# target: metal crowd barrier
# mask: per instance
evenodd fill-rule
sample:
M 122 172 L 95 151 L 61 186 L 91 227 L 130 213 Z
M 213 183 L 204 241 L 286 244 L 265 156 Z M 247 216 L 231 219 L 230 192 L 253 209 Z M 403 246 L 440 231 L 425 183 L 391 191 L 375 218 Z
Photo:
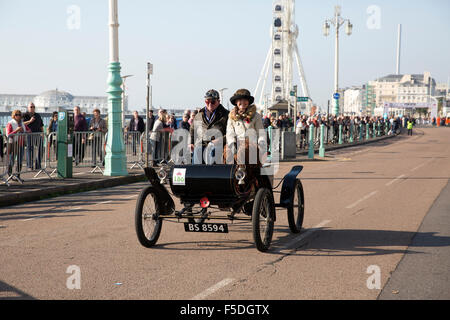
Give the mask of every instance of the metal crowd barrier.
M 149 161 L 153 162 L 168 161 L 170 160 L 170 155 L 172 147 L 172 143 L 171 139 L 172 135 L 170 132 L 149 132 L 149 136 L 148 143 L 145 133 L 141 135 L 142 157 L 143 155 L 142 163 L 145 163 L 145 157 L 148 152 L 149 157 Z
M 8 177 L 8 158 L 6 153 L 7 143 L 7 138 L 4 134 L 0 134 L 0 181 L 2 181 L 8 185 L 9 185 L 9 182 L 7 181 Z
M 131 165 L 130 170 L 137 166 L 143 169 L 144 160 L 143 143 L 143 136 L 146 134 L 144 133 L 141 134 L 139 131 L 132 131 L 124 133 L 124 142 L 126 153 L 127 163 Z
M 3 152 L 0 156 L 0 180 L 8 185 L 11 180 L 23 183 L 21 174 L 29 172 L 37 172 L 35 177 L 44 172 L 51 178 L 57 171 L 58 150 L 57 143 L 57 133 L 53 132 L 47 136 L 43 133 L 31 133 L 15 134 L 8 137 L 2 136 L 3 142 L 0 148 Z M 127 164 L 131 165 L 131 169 L 137 166 L 143 168 L 147 151 L 149 152 L 149 160 L 157 162 L 164 160 L 169 161 L 172 144 L 170 132 L 149 133 L 150 138 L 148 145 L 145 140 L 145 133 L 135 132 L 128 132 L 123 135 L 127 160 Z M 92 173 L 96 171 L 104 172 L 105 149 L 107 134 L 88 131 L 86 132 L 74 132 L 72 142 L 72 152 L 74 167 L 93 167 Z M 51 169 L 51 173 L 46 172 Z
M 371 139 L 382 136 L 394 134 L 393 128 L 389 121 L 382 121 L 372 122 L 367 123 L 363 122 L 357 123 L 343 123 L 331 125 L 324 124 L 323 141 L 324 145 L 339 144 L 349 144 Z M 298 151 L 304 151 L 310 149 L 310 128 L 307 124 L 306 127 L 296 131 L 296 142 Z M 321 139 L 321 135 L 320 124 L 319 127 L 314 127 L 314 131 L 312 137 L 312 142 L 315 148 L 319 147 Z M 268 133 L 273 127 L 268 127 Z
M 57 133 L 53 132 L 47 136 L 43 133 L 31 133 L 15 134 L 8 137 L 3 135 L 0 144 L 0 180 L 7 184 L 12 180 L 22 183 L 21 173 L 32 172 L 37 172 L 35 177 L 44 172 L 50 177 L 57 171 Z M 179 141 L 172 141 L 172 132 L 149 132 L 149 139 L 147 143 L 145 133 L 135 132 L 126 132 L 124 136 L 124 140 L 127 162 L 131 169 L 137 166 L 141 168 L 145 165 L 147 152 L 152 165 L 156 162 L 171 160 L 171 150 Z M 323 136 L 323 143 L 327 145 L 334 144 L 353 143 L 370 139 L 380 136 L 394 134 L 393 127 L 389 121 L 379 122 L 341 124 L 332 126 L 324 125 Z M 73 132 L 73 159 L 75 167 L 93 167 L 92 172 L 98 171 L 103 172 L 105 156 L 105 148 L 107 135 L 100 132 L 86 132 Z M 306 126 L 303 130 L 297 130 L 296 135 L 297 150 L 309 150 L 312 142 L 314 150 L 318 148 L 322 139 L 320 126 L 313 129 L 312 135 L 310 135 L 310 127 Z M 273 139 L 272 126 L 267 129 L 269 148 L 273 144 L 269 142 Z M 49 174 L 46 170 L 54 170 Z
M 2 151 L 3 155 L 2 159 L 1 172 L 2 179 L 8 186 L 11 179 L 23 184 L 23 180 L 21 176 L 22 173 L 37 172 L 34 177 L 39 176 L 42 172 L 50 176 L 46 170 L 47 166 L 45 154 L 46 137 L 44 133 L 18 133 L 7 136 L 2 136 Z
M 51 170 L 50 176 L 54 175 L 56 173 L 57 169 L 57 132 L 51 132 L 47 137 L 46 149 L 45 153 L 47 168 Z
M 105 154 L 105 147 L 106 141 L 105 136 L 107 135 L 101 132 L 95 132 L 89 131 L 87 132 L 73 132 L 73 159 L 75 167 L 91 167 L 94 169 L 90 172 L 92 173 L 98 170 L 103 173 Z

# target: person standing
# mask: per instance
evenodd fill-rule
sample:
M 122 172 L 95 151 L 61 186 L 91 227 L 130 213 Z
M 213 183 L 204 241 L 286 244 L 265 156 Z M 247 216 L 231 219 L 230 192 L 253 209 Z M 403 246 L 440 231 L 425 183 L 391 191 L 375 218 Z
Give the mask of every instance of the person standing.
M 143 118 L 139 116 L 138 111 L 134 111 L 133 116 L 133 117 L 130 121 L 127 130 L 127 132 L 139 132 L 142 134 L 145 130 L 145 124 Z M 153 128 L 149 128 L 150 131 Z
M 93 117 L 90 122 L 90 126 L 89 131 L 94 132 L 88 136 L 92 144 L 92 168 L 97 166 L 96 160 L 98 155 L 103 166 L 104 164 L 103 149 L 104 141 L 104 137 L 107 131 L 106 123 L 104 119 L 101 118 L 99 109 L 93 109 Z
M 35 106 L 32 101 L 28 106 L 28 112 L 23 115 L 23 122 L 34 134 L 27 137 L 27 167 L 31 169 L 41 169 L 41 160 L 43 153 L 43 135 L 38 133 L 43 133 L 43 122 L 41 116 L 35 112 Z
M 145 130 L 145 124 L 143 118 L 139 116 L 138 111 L 134 111 L 133 116 L 133 117 L 130 121 L 129 125 L 127 129 L 127 132 L 131 133 L 132 144 L 133 154 L 135 156 L 137 152 L 137 146 L 140 140 L 140 138 L 142 134 Z M 150 122 L 150 117 L 149 120 Z
M 153 128 L 155 121 L 156 118 L 155 117 L 153 114 L 153 110 L 149 110 L 148 117 L 148 130 L 150 133 L 153 129 Z
M 197 115 L 198 111 L 196 110 L 192 110 L 191 114 L 190 112 L 190 117 L 188 121 L 190 126 L 192 126 L 192 124 L 196 115 Z
M 272 116 L 271 112 L 267 112 L 267 113 L 263 120 L 263 126 L 266 130 L 271 124 L 271 114 Z
M 82 114 L 86 121 L 87 128 L 88 127 L 90 127 L 90 123 L 92 118 L 90 116 L 89 118 L 86 112 L 82 112 L 81 114 Z
M 167 127 L 172 129 L 175 130 L 177 129 L 177 126 L 175 117 L 172 113 L 172 115 L 169 115 L 166 123 Z
M 81 114 L 79 106 L 75 106 L 74 109 L 74 145 L 73 143 L 75 165 L 77 165 L 83 161 L 85 152 L 86 138 L 86 133 L 88 130 L 87 122 L 83 115 Z
M 190 130 L 190 126 L 189 121 L 190 116 L 188 114 L 184 114 L 182 120 L 180 124 L 181 129 L 184 129 L 188 131 Z
M 162 137 L 165 131 L 166 123 L 168 119 L 168 115 L 166 110 L 160 109 L 158 112 L 158 118 L 153 125 L 153 129 L 150 136 L 151 147 L 152 161 L 152 165 L 155 166 L 157 161 L 164 159 L 164 153 L 165 147 L 164 140 Z
M 407 126 L 408 136 L 411 135 L 412 137 L 413 121 L 412 119 L 408 119 Z
M 17 134 L 21 134 L 26 133 L 31 131 L 24 123 L 22 120 L 22 115 L 20 110 L 14 110 L 12 113 L 12 119 L 8 122 L 6 127 L 7 143 L 7 155 L 9 155 L 8 170 L 8 174 L 13 180 L 21 181 L 20 176 L 22 166 L 22 162 L 24 151 L 24 136 L 17 136 Z M 12 174 L 14 163 L 14 161 L 17 157 L 17 161 L 16 170 L 18 172 L 14 175 Z
M 303 136 L 305 132 L 306 126 L 306 121 L 302 121 L 304 120 L 300 117 L 299 117 L 296 123 L 296 143 L 297 147 L 301 149 L 303 145 Z

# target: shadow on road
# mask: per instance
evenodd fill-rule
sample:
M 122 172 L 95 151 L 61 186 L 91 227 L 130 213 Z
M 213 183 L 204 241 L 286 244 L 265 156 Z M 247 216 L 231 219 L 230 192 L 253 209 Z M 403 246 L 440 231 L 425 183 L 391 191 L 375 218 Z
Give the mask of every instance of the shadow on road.
M 0 300 L 35 300 L 35 298 L 16 288 L 12 286 L 11 286 L 4 282 L 0 280 Z
M 402 231 L 370 230 L 335 230 L 324 228 L 317 230 L 311 235 L 303 240 L 299 240 L 298 244 L 286 249 L 286 245 L 309 230 L 307 229 L 303 230 L 300 234 L 292 234 L 288 227 L 275 227 L 274 236 L 271 247 L 267 254 L 283 254 L 283 250 L 290 250 L 296 247 L 296 252 L 289 255 L 306 256 L 340 256 L 344 257 L 353 256 L 371 256 L 393 254 L 422 254 L 420 247 L 437 247 L 450 246 L 450 237 L 441 236 L 437 236 L 435 232 L 430 232 L 422 233 Z M 152 249 L 184 251 L 189 250 L 239 250 L 252 248 L 256 249 L 252 240 L 247 237 L 244 239 L 203 240 L 195 241 L 195 234 L 191 241 L 159 243 Z M 229 232 L 236 233 L 247 233 L 251 235 L 251 225 L 243 225 L 233 227 Z M 415 236 L 421 239 L 420 245 L 416 244 L 412 245 L 412 240 Z
M 364 256 L 394 254 L 398 253 L 417 254 L 422 254 L 420 247 L 437 247 L 450 246 L 450 237 L 442 236 L 437 236 L 435 232 L 416 232 L 398 231 L 376 230 L 334 230 L 325 228 L 316 231 L 304 241 L 300 242 L 294 255 L 303 256 Z M 294 239 L 290 234 L 283 238 L 279 238 L 277 242 L 273 245 L 274 249 L 283 245 L 285 238 Z M 412 243 L 413 236 L 421 239 L 420 243 Z M 405 251 L 404 247 L 408 247 Z
M 38 216 L 42 218 L 65 217 L 73 217 L 77 214 L 82 215 L 91 212 L 109 212 L 109 209 L 100 209 L 97 207 L 88 207 L 108 199 L 110 205 L 117 205 L 133 200 L 129 198 L 121 198 L 124 194 L 126 195 L 135 193 L 137 199 L 138 192 L 142 189 L 142 185 L 130 185 L 128 186 L 123 186 L 119 189 L 104 189 L 83 193 L 79 193 L 75 195 L 70 195 L 22 204 L 8 207 L 0 208 L 0 221 L 29 219 Z

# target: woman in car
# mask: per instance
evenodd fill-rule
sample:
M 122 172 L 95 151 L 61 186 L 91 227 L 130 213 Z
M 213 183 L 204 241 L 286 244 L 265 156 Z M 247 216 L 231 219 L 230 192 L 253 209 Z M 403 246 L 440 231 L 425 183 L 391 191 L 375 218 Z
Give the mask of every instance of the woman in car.
M 260 167 L 262 160 L 259 155 L 262 147 L 265 153 L 266 141 L 266 134 L 262 122 L 262 117 L 257 111 L 256 106 L 253 104 L 254 100 L 249 91 L 245 89 L 240 89 L 230 98 L 230 102 L 236 107 L 230 112 L 227 124 L 226 137 L 226 159 L 227 163 L 233 163 L 233 160 L 239 164 L 243 164 Z

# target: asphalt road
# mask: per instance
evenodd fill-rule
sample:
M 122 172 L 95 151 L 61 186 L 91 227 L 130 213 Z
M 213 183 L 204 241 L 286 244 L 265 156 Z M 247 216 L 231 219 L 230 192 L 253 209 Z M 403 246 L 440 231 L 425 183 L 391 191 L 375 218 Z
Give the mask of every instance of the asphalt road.
M 229 224 L 230 234 L 185 233 L 183 224 L 165 221 L 157 247 L 148 250 L 139 244 L 134 229 L 134 212 L 137 196 L 145 183 L 136 184 L 77 194 L 0 209 L 0 299 L 236 299 L 393 299 L 412 291 L 406 298 L 450 299 L 448 268 L 450 241 L 448 218 L 448 206 L 442 205 L 439 196 L 448 183 L 450 175 L 450 130 L 443 129 L 417 129 L 413 137 L 404 136 L 370 145 L 330 152 L 324 161 L 306 161 L 301 175 L 306 201 L 304 230 L 298 235 L 290 234 L 285 210 L 278 210 L 271 250 L 267 253 L 258 252 L 253 243 L 250 223 L 245 221 Z M 419 279 L 432 279 L 437 289 L 424 283 L 411 286 L 411 275 Z M 282 163 L 277 178 L 283 177 L 295 163 Z M 69 289 L 74 275 L 80 275 L 80 289 Z M 431 263 L 442 264 L 435 273 L 425 275 Z M 432 223 L 425 223 L 429 213 Z

